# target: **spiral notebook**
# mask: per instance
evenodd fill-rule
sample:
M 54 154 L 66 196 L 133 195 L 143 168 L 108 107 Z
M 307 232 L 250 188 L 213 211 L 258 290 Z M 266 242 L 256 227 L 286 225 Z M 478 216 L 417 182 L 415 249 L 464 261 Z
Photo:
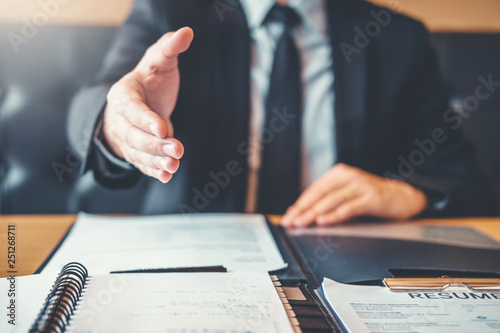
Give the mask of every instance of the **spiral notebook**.
M 29 303 L 38 304 L 38 314 L 19 310 L 25 322 L 31 325 L 23 327 L 17 325 L 17 331 L 44 332 L 153 332 L 159 327 L 169 327 L 168 332 L 299 332 L 298 324 L 279 284 L 266 272 L 192 273 L 155 273 L 113 274 L 89 276 L 85 267 L 78 263 L 69 263 L 61 270 L 50 288 L 43 293 L 38 291 L 30 295 Z M 26 276 L 25 287 L 30 285 L 32 290 L 47 284 L 47 275 Z M 17 281 L 23 283 L 22 277 Z

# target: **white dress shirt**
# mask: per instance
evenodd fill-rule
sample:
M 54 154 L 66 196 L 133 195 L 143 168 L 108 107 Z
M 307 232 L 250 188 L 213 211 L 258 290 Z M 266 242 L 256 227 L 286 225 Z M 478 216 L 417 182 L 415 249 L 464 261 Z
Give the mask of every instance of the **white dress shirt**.
M 325 0 L 289 0 L 289 6 L 296 10 L 302 19 L 301 25 L 297 26 L 294 37 L 301 57 L 301 70 L 303 94 L 301 152 L 302 156 L 301 169 L 301 182 L 302 188 L 306 188 L 332 167 L 336 159 L 334 121 L 334 94 L 333 85 L 334 81 L 332 49 L 328 38 Z M 274 22 L 262 24 L 269 11 L 276 2 L 275 0 L 241 0 L 241 4 L 246 15 L 252 40 L 251 51 L 251 82 L 250 101 L 251 105 L 250 120 L 250 146 L 248 158 L 249 169 L 246 211 L 250 213 L 255 211 L 258 188 L 258 179 L 261 162 L 260 142 L 262 129 L 265 117 L 265 106 L 276 46 L 284 28 L 282 24 Z

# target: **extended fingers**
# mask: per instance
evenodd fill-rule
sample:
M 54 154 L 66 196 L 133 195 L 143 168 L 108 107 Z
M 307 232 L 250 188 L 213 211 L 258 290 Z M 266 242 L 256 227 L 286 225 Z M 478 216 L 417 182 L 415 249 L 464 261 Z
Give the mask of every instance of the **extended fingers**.
M 168 156 L 179 160 L 183 155 L 184 149 L 181 143 L 177 140 L 173 138 L 161 139 L 134 126 L 130 125 L 124 125 L 127 129 L 121 132 L 121 138 L 127 147 L 152 155 L 159 156 Z
M 131 148 L 126 148 L 124 151 L 125 159 L 138 168 L 144 174 L 158 179 L 164 183 L 169 182 L 173 174 L 178 170 L 180 162 L 176 159 L 170 157 L 158 156 L 153 155 Z
M 127 153 L 131 161 L 135 164 L 139 164 L 147 166 L 155 169 L 160 170 L 166 171 L 172 174 L 176 172 L 180 165 L 180 161 L 177 159 L 171 157 L 165 156 L 152 155 L 132 148 L 129 148 Z
M 168 127 L 166 123 L 157 113 L 153 111 L 142 101 L 138 99 L 139 100 L 132 100 L 124 105 L 121 109 L 121 113 L 124 118 L 131 124 L 144 131 L 154 135 L 160 138 L 164 138 L 167 134 L 168 130 Z
M 155 178 L 159 180 L 163 183 L 166 183 L 171 180 L 172 176 L 172 174 L 165 171 L 156 169 L 142 164 L 134 164 L 142 173 L 151 177 Z
M 122 129 L 119 133 L 122 147 L 121 150 L 126 160 L 134 165 L 143 173 L 147 175 L 158 179 L 163 182 L 167 182 L 172 178 L 172 174 L 178 170 L 180 163 L 179 159 L 183 156 L 184 150 L 183 145 L 177 140 L 173 138 L 162 139 L 135 126 L 128 122 L 124 117 L 117 121 L 117 126 Z

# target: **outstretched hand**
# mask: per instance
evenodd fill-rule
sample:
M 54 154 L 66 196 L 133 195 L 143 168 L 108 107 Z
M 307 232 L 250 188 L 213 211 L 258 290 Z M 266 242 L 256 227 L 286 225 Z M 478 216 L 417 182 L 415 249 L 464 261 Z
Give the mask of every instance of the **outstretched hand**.
M 134 70 L 127 74 L 112 87 L 107 97 L 107 104 L 103 119 L 103 134 L 106 141 L 116 155 L 134 165 L 145 174 L 158 179 L 166 184 L 178 169 L 184 150 L 182 143 L 173 138 L 174 132 L 170 118 L 175 106 L 179 92 L 180 78 L 178 66 L 178 55 L 188 49 L 193 39 L 193 30 L 187 27 L 174 32 L 170 32 L 162 36 L 156 43 L 149 47 L 141 60 Z

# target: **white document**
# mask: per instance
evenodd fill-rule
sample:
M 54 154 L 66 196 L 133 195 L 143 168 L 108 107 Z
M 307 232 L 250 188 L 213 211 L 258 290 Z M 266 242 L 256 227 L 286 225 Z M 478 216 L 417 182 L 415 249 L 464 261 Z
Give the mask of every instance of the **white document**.
M 406 292 L 393 292 L 384 287 L 376 286 L 362 286 L 341 284 L 325 278 L 322 287 L 327 301 L 348 332 L 375 332 L 379 333 L 394 332 L 445 332 L 462 333 L 479 332 L 483 333 L 492 332 L 500 333 L 500 292 L 475 292 L 465 287 L 453 287 L 437 292 L 422 292 L 418 291 Z
M 58 274 L 47 274 L 45 275 L 34 275 L 17 277 L 13 279 L 4 278 L 0 279 L 0 307 L 2 310 L 2 314 L 0 322 L 0 332 L 11 333 L 20 332 L 24 333 L 28 332 L 37 317 L 48 294 Z
M 76 222 L 66 239 L 42 272 L 59 271 L 68 262 L 80 262 L 88 269 L 90 274 L 103 273 L 126 270 L 217 266 L 222 265 L 230 271 L 272 271 L 287 267 L 262 215 L 230 214 L 201 214 L 169 215 L 145 217 L 107 217 L 84 214 L 79 214 Z
M 272 332 L 280 333 L 293 332 L 292 326 L 281 301 L 268 274 L 264 272 L 234 272 L 232 273 L 171 273 L 106 275 L 91 277 L 83 299 L 70 323 L 67 332 L 167 332 L 171 333 L 196 332 Z

